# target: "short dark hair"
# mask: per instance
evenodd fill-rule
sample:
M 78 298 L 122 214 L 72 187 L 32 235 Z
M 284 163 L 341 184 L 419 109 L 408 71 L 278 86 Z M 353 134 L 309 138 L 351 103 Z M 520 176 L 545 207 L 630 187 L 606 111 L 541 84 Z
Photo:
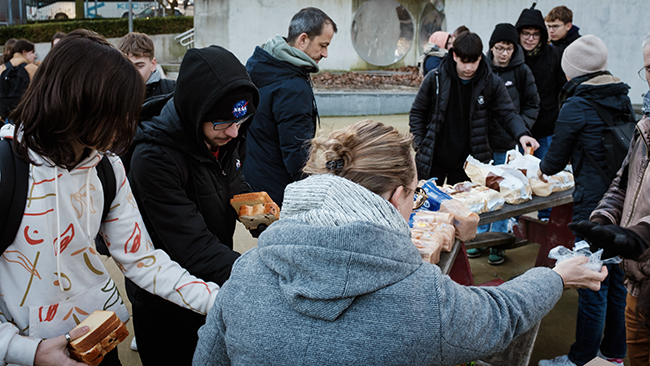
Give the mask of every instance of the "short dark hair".
M 130 56 L 139 57 L 147 57 L 153 61 L 155 49 L 153 41 L 147 34 L 136 32 L 131 32 L 122 37 L 118 45 L 119 50 L 128 57 Z
M 469 27 L 468 29 L 465 25 L 461 25 L 453 31 L 452 35 L 455 37 L 457 37 L 461 34 L 466 32 L 470 32 Z
M 12 51 L 14 54 L 17 53 L 28 52 L 35 51 L 35 45 L 31 42 L 25 39 L 18 39 L 14 45 L 12 47 Z
M 558 20 L 565 24 L 572 23 L 573 19 L 573 14 L 571 10 L 565 6 L 561 5 L 563 6 L 558 6 L 552 9 L 545 18 L 545 22 L 550 22 Z
M 70 33 L 52 48 L 39 67 L 19 103 L 8 117 L 16 123 L 15 138 L 19 142 L 15 147 L 16 153 L 22 160 L 34 162 L 29 156 L 29 149 L 42 156 L 46 157 L 58 166 L 70 168 L 76 164 L 74 142 L 103 152 L 110 151 L 119 155 L 127 150 L 135 132 L 145 92 L 145 86 L 139 73 L 133 64 L 119 51 L 98 34 L 84 29 L 79 29 Z
M 316 36 L 321 35 L 326 24 L 332 25 L 334 32 L 337 33 L 337 26 L 333 20 L 328 15 L 318 8 L 310 7 L 302 9 L 292 17 L 289 27 L 287 41 L 291 46 L 302 33 L 306 33 L 311 41 Z
M 474 62 L 479 59 L 482 54 L 483 45 L 480 37 L 476 33 L 470 32 L 464 32 L 458 36 L 455 40 L 453 44 L 453 51 L 456 56 L 462 60 L 462 62 L 469 63 Z

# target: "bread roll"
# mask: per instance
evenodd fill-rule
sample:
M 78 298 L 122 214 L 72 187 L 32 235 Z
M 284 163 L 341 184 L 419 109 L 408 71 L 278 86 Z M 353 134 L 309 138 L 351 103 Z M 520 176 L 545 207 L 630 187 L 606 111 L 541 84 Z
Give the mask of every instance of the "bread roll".
M 113 311 L 99 311 L 94 312 L 78 325 L 75 329 L 85 326 L 89 326 L 89 331 L 82 336 L 72 341 L 68 345 L 68 350 L 72 358 L 78 361 L 83 362 L 89 365 L 96 365 L 100 363 L 105 355 L 126 338 L 129 334 L 125 325 Z

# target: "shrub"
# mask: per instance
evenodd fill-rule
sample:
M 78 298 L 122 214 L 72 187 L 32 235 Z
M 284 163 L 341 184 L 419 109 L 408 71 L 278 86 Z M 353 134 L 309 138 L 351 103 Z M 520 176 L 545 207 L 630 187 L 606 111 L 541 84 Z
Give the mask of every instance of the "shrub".
M 67 33 L 80 28 L 88 29 L 96 32 L 107 38 L 114 38 L 121 37 L 128 33 L 128 18 L 116 18 L 114 19 L 76 19 L 64 21 L 53 21 L 36 22 L 32 24 L 11 26 L 0 28 L 0 45 L 2 45 L 10 38 L 24 38 L 34 43 L 50 42 L 51 38 L 58 30 Z M 133 25 L 134 31 L 145 33 L 149 35 L 181 33 L 193 28 L 193 17 L 183 16 L 155 17 L 147 19 L 133 19 Z

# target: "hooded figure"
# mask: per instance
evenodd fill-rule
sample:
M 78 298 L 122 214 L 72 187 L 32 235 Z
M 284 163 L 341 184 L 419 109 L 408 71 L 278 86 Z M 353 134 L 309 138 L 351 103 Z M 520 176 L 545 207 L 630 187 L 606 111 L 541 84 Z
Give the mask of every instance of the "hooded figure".
M 129 178 L 139 207 L 155 247 L 165 251 L 191 273 L 222 285 L 229 277 L 232 264 L 240 254 L 233 251 L 233 236 L 238 215 L 228 202 L 235 194 L 250 192 L 250 188 L 244 179 L 241 169 L 245 154 L 245 132 L 258 105 L 259 95 L 244 67 L 232 53 L 218 45 L 205 48 L 188 50 L 181 64 L 174 97 L 167 101 L 159 115 L 141 123 L 136 134 Z M 134 324 L 140 356 L 144 364 L 186 364 L 190 362 L 197 339 L 196 332 L 205 318 L 145 293 L 128 280 L 127 288 L 137 320 Z M 160 351 L 160 345 L 168 341 L 170 330 L 174 335 L 174 353 Z M 161 322 L 164 317 L 170 321 Z
M 540 98 L 540 111 L 532 130 L 532 135 L 537 139 L 553 135 L 556 121 L 559 112 L 558 97 L 562 88 L 566 82 L 565 77 L 560 65 L 560 53 L 554 46 L 547 44 L 548 38 L 548 32 L 541 12 L 533 8 L 523 9 L 515 25 L 520 37 L 520 43 L 524 49 L 525 62 L 532 71 Z M 527 50 L 525 46 L 521 41 L 523 29 L 532 28 L 539 31 L 539 41 L 533 49 Z M 545 151 L 543 142 L 540 140 L 541 150 L 535 155 L 541 158 L 540 154 Z
M 532 72 L 525 62 L 523 49 L 518 45 L 518 35 L 516 29 L 511 24 L 504 23 L 496 25 L 489 42 L 490 49 L 487 54 L 487 60 L 493 73 L 502 79 L 517 111 L 524 121 L 528 129 L 532 129 L 539 113 L 540 99 Z M 491 149 L 496 152 L 505 152 L 515 147 L 517 143 L 500 125 L 496 120 L 492 119 L 489 126 L 489 140 Z M 493 47 L 499 42 L 510 43 L 513 48 L 508 64 L 504 66 L 496 66 L 494 59 Z

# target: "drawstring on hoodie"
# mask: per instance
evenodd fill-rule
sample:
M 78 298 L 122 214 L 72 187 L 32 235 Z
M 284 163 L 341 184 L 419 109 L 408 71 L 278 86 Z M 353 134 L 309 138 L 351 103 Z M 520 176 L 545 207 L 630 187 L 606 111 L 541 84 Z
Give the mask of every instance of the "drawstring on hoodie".
M 55 196 L 56 220 L 56 253 L 57 279 L 61 293 L 65 291 L 62 283 L 60 263 L 62 234 L 60 226 L 60 211 L 59 196 L 58 173 L 58 166 L 54 165 Z M 87 206 L 86 219 L 86 235 L 89 242 L 92 242 L 92 238 L 90 235 L 90 217 L 91 213 L 90 210 L 91 205 L 90 196 L 90 169 L 86 169 L 86 179 L 85 183 L 86 191 L 86 202 Z

